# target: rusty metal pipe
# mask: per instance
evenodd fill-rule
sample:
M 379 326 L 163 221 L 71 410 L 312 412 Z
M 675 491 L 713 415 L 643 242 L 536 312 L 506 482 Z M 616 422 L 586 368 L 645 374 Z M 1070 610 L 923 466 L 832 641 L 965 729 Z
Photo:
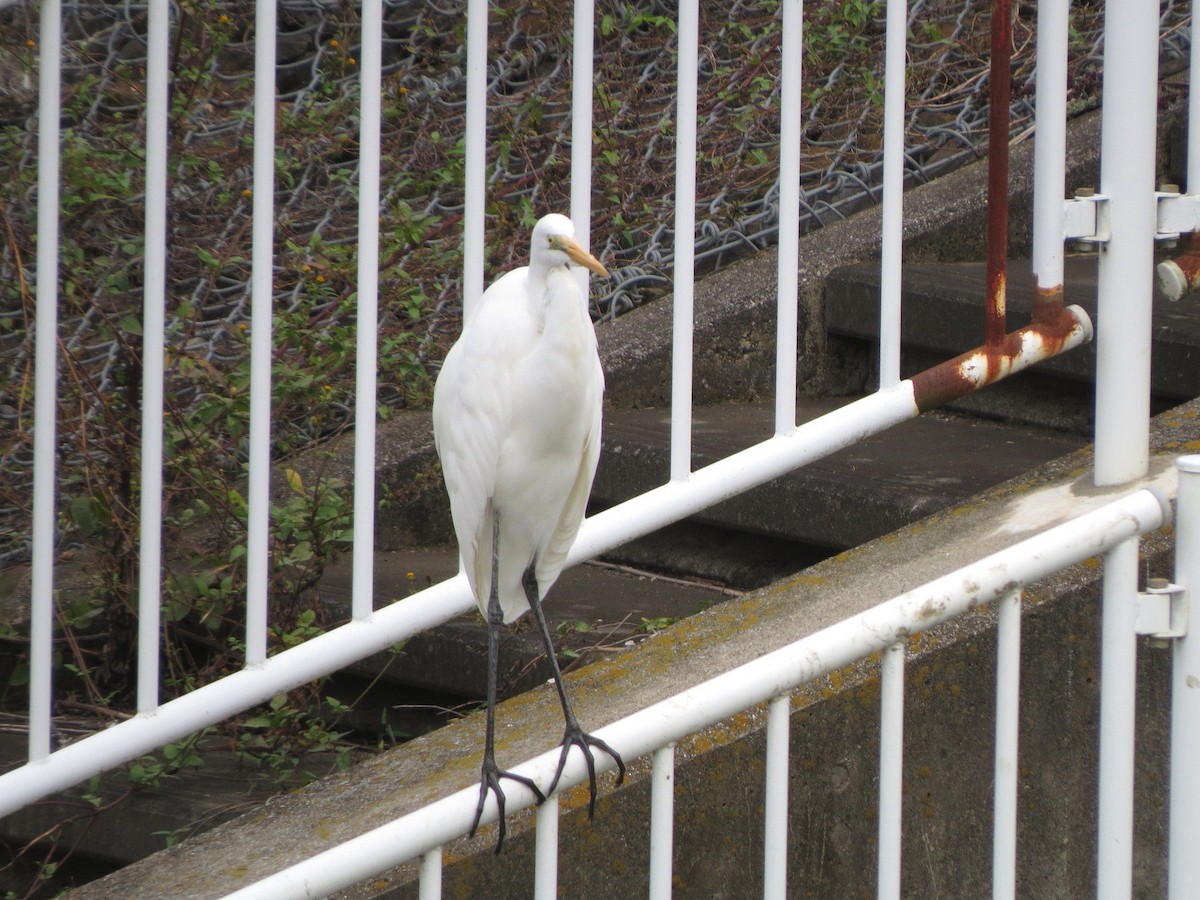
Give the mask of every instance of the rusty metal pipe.
M 991 36 L 991 54 L 989 79 L 988 200 L 987 243 L 987 298 L 985 325 L 985 346 L 999 345 L 1006 338 L 1006 271 L 1008 212 L 1008 181 L 1009 167 L 1008 148 L 1010 121 L 1009 110 L 1011 94 L 1010 78 L 1012 37 L 1011 0 L 994 0 L 992 7 Z
M 919 411 L 924 412 L 975 391 L 1039 362 L 1091 341 L 1093 334 L 1092 322 L 1083 308 L 1073 305 L 1064 309 L 1057 323 L 1032 323 L 1005 336 L 995 344 L 987 344 L 912 376 L 915 403 Z
M 1058 326 L 1066 315 L 1066 311 L 1064 307 L 1064 289 L 1061 283 L 1051 287 L 1043 287 L 1038 284 L 1035 274 L 1031 320 L 1033 324 L 1051 327 Z

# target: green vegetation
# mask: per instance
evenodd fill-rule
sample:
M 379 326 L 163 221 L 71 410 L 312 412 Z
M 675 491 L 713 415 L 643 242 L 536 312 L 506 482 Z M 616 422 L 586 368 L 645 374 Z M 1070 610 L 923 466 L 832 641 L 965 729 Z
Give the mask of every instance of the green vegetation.
M 168 700 L 239 668 L 244 662 L 250 332 L 245 295 L 230 287 L 246 283 L 249 274 L 250 122 L 200 140 L 182 140 L 215 108 L 241 110 L 251 87 L 247 75 L 227 79 L 231 59 L 244 52 L 242 8 L 212 0 L 182 0 L 172 66 L 168 319 L 164 432 L 162 697 Z M 120 61 L 68 83 L 63 103 L 60 314 L 62 334 L 59 421 L 65 451 L 57 483 L 63 544 L 55 657 L 56 712 L 116 721 L 133 710 L 137 629 L 141 427 L 144 148 L 143 74 L 134 62 Z M 343 481 L 324 473 L 319 446 L 351 425 L 355 372 L 357 245 L 343 227 L 300 232 L 283 225 L 278 232 L 272 336 L 272 454 L 282 474 L 270 509 L 270 652 L 284 649 L 325 631 L 344 617 L 314 590 L 326 565 L 351 542 L 351 492 Z M 210 746 L 231 746 L 279 783 L 293 786 L 347 765 L 357 748 L 340 723 L 350 711 L 315 684 L 276 697 L 260 708 L 126 766 L 127 791 L 102 801 L 92 785 L 45 839 L 18 854 L 35 872 L 29 894 L 50 888 L 72 848 L 59 840 L 69 827 L 203 762 Z M 442 220 L 414 207 L 431 186 L 461 182 L 461 152 L 434 136 L 428 140 L 445 155 L 391 194 L 381 237 L 381 291 L 388 301 L 382 324 L 377 378 L 383 385 L 380 411 L 427 400 L 430 384 L 414 329 L 431 311 L 430 279 L 403 266 L 401 251 L 422 246 Z M 0 400 L 17 427 L 5 431 L 0 451 L 21 455 L 32 439 L 32 279 L 24 274 L 36 254 L 33 204 L 13 205 L 13 198 L 35 196 L 37 167 L 21 162 L 35 137 L 26 124 L 0 126 L 0 165 L 14 183 L 0 214 L 1 267 L 13 265 L 20 276 L 0 282 L 0 309 L 24 311 L 0 323 L 0 347 L 23 348 L 24 367 L 0 370 Z M 282 106 L 276 162 L 277 184 L 289 190 L 321 173 L 324 183 L 352 194 L 357 149 L 346 128 L 357 112 L 357 90 L 344 88 L 356 61 L 334 47 L 323 56 L 322 91 L 300 103 Z M 21 713 L 28 679 L 28 662 L 16 643 L 17 653 L 0 661 L 0 709 Z M 0 510 L 28 509 L 27 483 L 10 478 L 0 488 Z M 439 271 L 461 266 L 457 251 L 438 246 L 427 254 Z M 210 311 L 228 295 L 226 323 L 213 333 Z M 2 553 L 24 538 L 14 527 L 0 543 Z M 289 461 L 301 450 L 308 455 L 303 471 Z M 23 63 L 35 77 L 35 44 Z M 313 135 L 338 134 L 314 146 Z M 108 354 L 98 368 L 96 347 Z

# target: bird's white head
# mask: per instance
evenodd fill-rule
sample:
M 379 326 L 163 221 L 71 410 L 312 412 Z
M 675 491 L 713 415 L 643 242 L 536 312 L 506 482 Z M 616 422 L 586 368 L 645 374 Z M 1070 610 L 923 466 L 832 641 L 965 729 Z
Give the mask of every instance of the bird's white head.
M 582 266 L 602 276 L 607 276 L 607 269 L 576 240 L 574 225 L 569 218 L 560 214 L 548 214 L 537 222 L 532 232 L 530 262 L 531 266 L 544 266 L 549 269 L 556 266 L 567 266 L 572 264 Z

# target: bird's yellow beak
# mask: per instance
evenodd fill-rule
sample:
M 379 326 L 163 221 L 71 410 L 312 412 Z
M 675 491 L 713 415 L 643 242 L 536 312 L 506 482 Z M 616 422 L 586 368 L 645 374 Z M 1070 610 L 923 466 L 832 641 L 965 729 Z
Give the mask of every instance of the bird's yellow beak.
M 608 272 L 603 264 L 573 239 L 566 237 L 555 237 L 550 240 L 555 248 L 567 254 L 570 260 L 576 264 L 584 267 L 601 276 L 607 276 Z

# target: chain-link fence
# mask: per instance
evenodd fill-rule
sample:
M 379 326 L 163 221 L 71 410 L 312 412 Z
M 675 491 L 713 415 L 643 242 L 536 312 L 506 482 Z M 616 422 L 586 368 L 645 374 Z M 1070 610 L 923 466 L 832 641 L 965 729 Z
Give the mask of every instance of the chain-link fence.
M 64 363 L 62 466 L 137 447 L 134 432 L 115 448 L 94 438 L 138 408 L 146 6 L 138 3 L 65 0 L 61 334 Z M 325 368 L 275 403 L 281 452 L 347 422 L 352 390 L 339 376 L 352 368 L 357 168 L 357 5 L 329 0 L 279 0 L 276 291 L 277 358 L 322 359 Z M 178 0 L 173 6 L 169 244 L 170 415 L 204 395 L 236 402 L 248 320 L 253 46 L 253 8 L 226 0 Z M 384 403 L 405 404 L 453 338 L 460 310 L 465 5 L 454 1 L 385 0 L 380 376 Z M 673 256 L 674 4 L 654 0 L 607 2 L 597 12 L 592 245 L 612 274 L 597 284 L 593 315 L 610 318 L 670 290 Z M 702 273 L 772 244 L 777 228 L 780 17 L 774 1 L 702 2 L 696 266 Z M 490 24 L 488 276 L 523 261 L 528 227 L 544 212 L 567 209 L 570 153 L 570 7 L 533 0 L 497 6 Z M 0 251 L 0 459 L 10 488 L 0 493 L 0 516 L 12 536 L 0 543 L 0 564 L 24 556 L 28 475 L 32 464 L 32 339 L 35 227 L 38 4 L 25 1 L 0 11 L 0 169 L 4 174 Z M 882 155 L 882 5 L 868 0 L 830 0 L 805 5 L 803 228 L 815 228 L 876 200 Z M 914 0 L 909 11 L 906 177 L 917 184 L 977 156 L 986 142 L 989 3 L 984 0 Z M 1069 88 L 1074 110 L 1098 105 L 1100 17 L 1089 2 L 1074 7 Z M 1031 129 L 1036 5 L 1018 5 L 1012 111 L 1014 135 Z M 1165 57 L 1186 57 L 1190 6 L 1163 0 L 1161 47 Z

